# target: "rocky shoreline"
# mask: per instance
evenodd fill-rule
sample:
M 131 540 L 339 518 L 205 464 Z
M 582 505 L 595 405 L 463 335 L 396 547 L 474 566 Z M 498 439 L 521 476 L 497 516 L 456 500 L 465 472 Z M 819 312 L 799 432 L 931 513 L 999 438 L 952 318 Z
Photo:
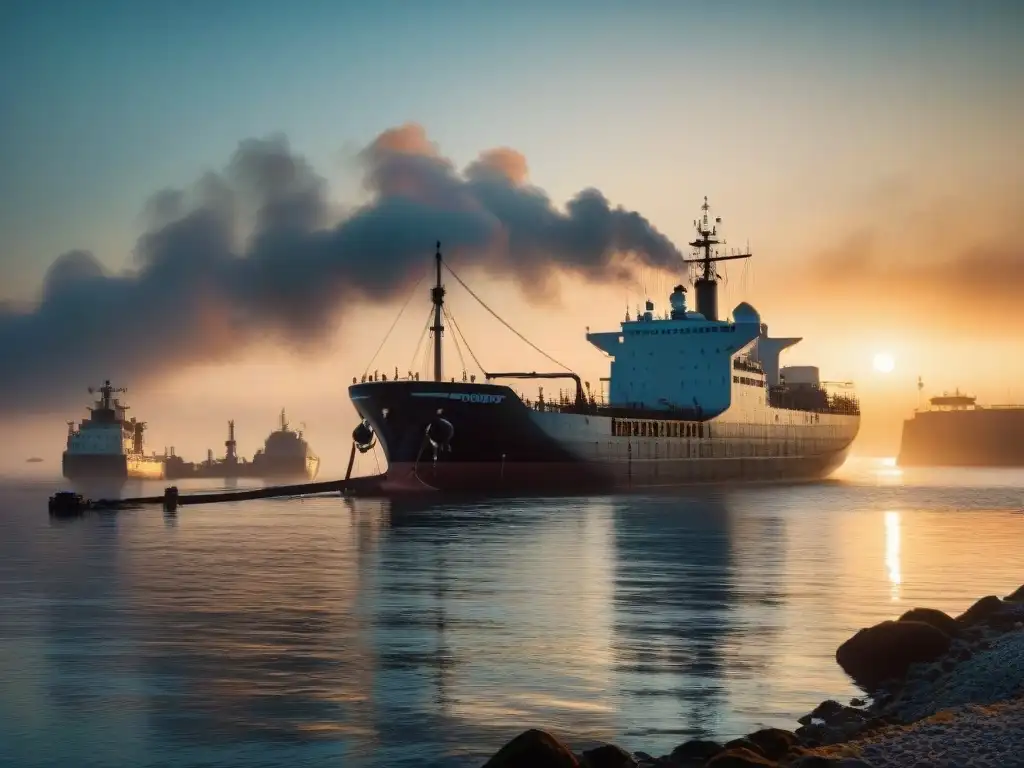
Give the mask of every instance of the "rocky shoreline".
M 866 695 L 847 704 L 828 700 L 800 719 L 794 732 L 769 727 L 723 744 L 702 740 L 685 741 L 668 755 L 657 757 L 607 744 L 578 755 L 545 731 L 529 730 L 507 743 L 483 768 L 814 768 L 1007 768 L 1024 765 L 1024 585 L 1007 597 L 985 596 L 956 618 L 934 609 L 914 609 L 895 619 L 859 631 L 836 650 L 836 661 Z

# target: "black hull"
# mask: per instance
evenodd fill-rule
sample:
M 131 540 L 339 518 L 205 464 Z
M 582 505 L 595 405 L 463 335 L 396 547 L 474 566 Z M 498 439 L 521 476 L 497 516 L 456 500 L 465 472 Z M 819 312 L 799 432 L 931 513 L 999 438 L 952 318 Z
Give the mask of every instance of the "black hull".
M 492 463 L 425 461 L 418 464 L 389 464 L 384 488 L 389 491 L 415 493 L 431 491 L 490 493 L 607 493 L 620 491 L 678 487 L 716 483 L 766 483 L 815 481 L 825 478 L 845 462 L 848 450 L 826 456 L 810 458 L 712 459 L 662 460 L 623 464 L 619 462 L 515 463 Z
M 746 445 L 711 439 L 712 430 L 702 428 L 687 439 L 618 437 L 612 434 L 612 419 L 578 414 L 540 413 L 526 406 L 510 388 L 485 384 L 417 382 L 374 382 L 350 386 L 350 397 L 359 414 L 370 423 L 382 446 L 388 462 L 386 489 L 392 492 L 420 492 L 430 490 L 480 492 L 597 492 L 715 482 L 809 481 L 826 477 L 845 461 L 856 427 L 846 439 L 803 445 L 749 441 Z M 435 449 L 426 438 L 427 425 L 439 415 L 454 426 L 450 447 Z
M 136 457 L 121 455 L 83 454 L 70 454 L 65 452 L 62 457 L 62 473 L 64 478 L 74 481 L 143 479 L 163 479 L 165 475 L 165 465 L 161 460 L 150 457 Z

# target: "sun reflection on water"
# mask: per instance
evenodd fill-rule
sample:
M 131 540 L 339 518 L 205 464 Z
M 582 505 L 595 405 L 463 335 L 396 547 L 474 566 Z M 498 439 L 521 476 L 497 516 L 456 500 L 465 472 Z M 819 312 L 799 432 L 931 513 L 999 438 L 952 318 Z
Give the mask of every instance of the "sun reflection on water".
M 877 485 L 897 485 L 902 483 L 904 471 L 896 464 L 896 457 L 888 457 L 880 459 L 874 471 Z
M 885 563 L 890 583 L 890 599 L 894 602 L 899 601 L 901 590 L 901 565 L 900 560 L 901 544 L 900 513 L 896 511 L 886 511 L 884 515 L 885 529 Z

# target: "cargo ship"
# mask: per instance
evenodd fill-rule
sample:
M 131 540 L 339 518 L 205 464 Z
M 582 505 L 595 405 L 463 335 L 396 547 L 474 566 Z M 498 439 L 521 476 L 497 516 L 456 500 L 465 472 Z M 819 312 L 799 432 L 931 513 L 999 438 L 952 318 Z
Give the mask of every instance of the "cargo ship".
M 929 408 L 915 412 L 912 418 L 904 421 L 897 464 L 902 467 L 925 466 L 998 467 L 1024 467 L 1024 405 L 1004 405 L 982 406 L 977 403 L 977 398 L 957 390 L 952 394 L 945 394 L 929 398 Z
M 97 480 L 137 478 L 142 479 L 160 479 L 165 477 L 166 464 L 163 456 L 144 454 L 144 431 L 147 423 L 125 418 L 128 407 L 113 395 L 126 392 L 126 388 L 114 388 L 108 379 L 98 390 L 99 397 L 91 408 L 89 418 L 81 421 L 76 428 L 74 421 L 68 422 L 67 445 L 62 457 L 63 476 L 70 480 Z M 90 395 L 97 391 L 89 388 Z
M 283 408 L 281 410 L 279 427 L 266 438 L 263 449 L 257 450 L 250 465 L 250 476 L 265 478 L 304 478 L 311 481 L 315 479 L 318 473 L 320 460 L 304 438 L 302 429 L 297 431 L 290 428 Z
M 268 436 L 262 449 L 257 451 L 252 461 L 238 456 L 234 420 L 228 421 L 228 436 L 225 442 L 225 457 L 215 459 L 212 450 L 208 450 L 206 460 L 201 462 L 187 462 L 181 457 L 176 455 L 173 445 L 166 457 L 168 478 L 174 479 L 195 478 L 212 479 L 249 478 L 280 479 L 290 478 L 314 480 L 318 473 L 320 460 L 307 443 L 301 430 L 297 431 L 290 429 L 283 409 L 280 418 L 280 427 Z
M 527 342 L 564 370 L 548 372 L 484 372 L 484 381 L 444 379 L 442 363 L 443 319 L 447 319 L 456 339 L 477 360 L 445 303 L 442 267 L 475 299 L 497 317 L 443 260 L 438 242 L 432 300 L 433 381 L 373 375 L 349 386 L 349 397 L 362 420 L 353 431 L 353 456 L 380 443 L 388 464 L 383 487 L 388 491 L 457 491 L 500 492 L 597 491 L 710 482 L 810 480 L 826 477 L 843 463 L 860 426 L 860 406 L 851 384 L 823 382 L 816 366 L 780 367 L 780 354 L 802 339 L 771 337 L 757 310 L 745 301 L 734 308 L 731 319 L 718 319 L 718 262 L 752 258 L 749 253 L 720 253 L 719 217 L 711 221 L 706 197 L 690 257 L 680 267 L 693 270 L 696 311 L 687 308 L 687 289 L 680 283 L 669 297 L 670 311 L 658 316 L 652 301 L 613 331 L 586 333 L 586 340 L 610 358 L 607 397 L 599 397 L 580 376 Z M 525 399 L 508 386 L 490 382 L 503 379 L 567 379 L 575 386 L 568 397 Z

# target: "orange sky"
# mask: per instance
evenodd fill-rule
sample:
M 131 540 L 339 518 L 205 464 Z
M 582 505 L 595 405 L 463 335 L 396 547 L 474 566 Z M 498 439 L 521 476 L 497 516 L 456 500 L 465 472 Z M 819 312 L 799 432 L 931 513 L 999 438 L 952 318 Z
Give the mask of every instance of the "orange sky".
M 466 41 L 489 40 L 473 61 L 454 59 L 442 78 L 407 67 L 380 72 L 379 88 L 395 96 L 385 104 L 377 90 L 337 96 L 349 70 L 316 67 L 320 99 L 282 100 L 288 84 L 245 76 L 246 98 L 222 112 L 211 105 L 242 87 L 210 76 L 201 131 L 180 130 L 195 109 L 188 87 L 163 88 L 148 107 L 165 111 L 148 134 L 112 99 L 95 137 L 59 133 L 76 121 L 46 119 L 48 143 L 25 123 L 7 127 L 25 133 L 0 145 L 15 150 L 0 189 L 0 302 L 33 303 L 50 262 L 64 251 L 88 247 L 112 271 L 131 266 L 146 196 L 169 185 L 185 187 L 211 169 L 221 169 L 240 139 L 284 130 L 325 179 L 338 212 L 366 199 L 353 159 L 378 132 L 418 118 L 456 168 L 464 168 L 484 151 L 504 146 L 523 152 L 491 155 L 509 174 L 541 187 L 560 206 L 587 187 L 599 188 L 613 204 L 639 211 L 678 246 L 687 243 L 703 195 L 708 195 L 733 246 L 751 245 L 753 262 L 728 265 L 719 305 L 727 311 L 742 299 L 754 304 L 774 335 L 804 337 L 783 362 L 819 365 L 824 379 L 856 381 L 864 411 L 860 452 L 892 456 L 897 450 L 900 425 L 918 403 L 917 376 L 924 377 L 926 395 L 961 387 L 989 403 L 1024 400 L 1020 299 L 1024 294 L 1024 133 L 1018 7 L 1008 5 L 984 14 L 941 3 L 923 16 L 895 6 L 799 13 L 799 24 L 756 6 L 715 23 L 723 38 L 709 45 L 692 10 L 680 7 L 660 20 L 638 12 L 614 19 L 596 12 L 586 36 L 560 16 L 527 44 L 491 19 Z M 252 455 L 285 406 L 329 467 L 344 466 L 355 417 L 345 390 L 375 351 L 401 303 L 349 306 L 322 342 L 298 353 L 256 345 L 214 365 L 181 369 L 157 381 L 126 381 L 133 414 L 150 423 L 148 447 L 174 446 L 189 458 L 202 459 L 208 446 L 222 452 L 226 420 L 237 420 L 241 452 Z M 607 360 L 584 340 L 585 328 L 610 329 L 649 295 L 661 309 L 681 274 L 642 274 L 629 284 L 595 286 L 553 275 L 529 302 L 515 284 L 466 272 L 475 290 L 527 337 L 593 382 L 607 375 Z M 449 281 L 451 307 L 482 363 L 490 369 L 542 369 L 546 364 Z M 28 454 L 58 462 L 66 426 L 54 417 L 8 422 L 0 464 L 19 468 Z M 407 369 L 429 305 L 422 287 L 376 364 L 383 370 Z M 64 109 L 82 94 L 74 83 L 52 82 L 21 61 L 26 83 Z M 80 419 L 102 371 L 81 371 L 81 402 L 68 408 L 65 419 Z M 115 76 L 85 55 L 76 65 L 98 88 Z M 693 58 L 709 54 L 718 66 L 695 80 Z M 878 353 L 892 354 L 897 366 L 886 375 L 872 369 Z M 429 262 L 432 242 L 423 242 L 423 263 Z M 487 57 L 506 42 L 497 65 Z M 449 342 L 449 365 L 458 358 Z
M 998 324 L 999 310 L 1011 302 L 1014 285 L 958 314 L 958 282 L 938 280 L 940 268 L 926 261 L 923 269 L 892 267 L 892 276 L 867 269 L 842 274 L 843 264 L 821 258 L 789 259 L 791 266 L 773 273 L 764 262 L 775 260 L 769 249 L 754 247 L 755 263 L 747 268 L 732 266 L 719 298 L 724 309 L 748 299 L 758 308 L 774 335 L 802 336 L 805 340 L 784 354 L 784 364 L 818 364 L 825 380 L 855 381 L 863 406 L 862 434 L 854 450 L 871 455 L 894 455 L 902 422 L 918 403 L 917 375 L 924 377 L 927 395 L 960 386 L 988 402 L 1024 401 L 1024 392 L 1016 385 L 1023 363 L 1006 354 L 1022 324 L 1018 316 L 1008 315 Z M 156 450 L 172 445 L 189 459 L 202 459 L 208 446 L 222 453 L 226 419 L 235 418 L 241 452 L 250 456 L 276 423 L 279 409 L 285 406 L 293 425 L 305 421 L 308 438 L 324 459 L 325 473 L 343 468 L 356 418 L 345 391 L 353 376 L 361 376 L 399 310 L 398 304 L 351 312 L 332 341 L 304 353 L 290 353 L 274 347 L 249 351 L 222 364 L 187 370 L 151 386 L 128 388 L 134 415 L 149 422 L 148 446 Z M 627 301 L 633 312 L 644 295 L 639 287 L 584 286 L 560 279 L 557 302 L 539 305 L 524 300 L 515 287 L 467 274 L 474 291 L 530 340 L 596 385 L 609 372 L 607 359 L 584 340 L 585 329 L 612 329 L 622 320 Z M 488 370 L 546 370 L 554 367 L 505 329 L 449 278 L 449 306 L 472 349 Z M 414 362 L 412 356 L 430 307 L 426 286 L 419 287 L 372 367 L 388 373 L 422 369 L 423 346 Z M 58 422 L 35 423 L 12 460 L 30 452 L 49 457 L 58 456 L 65 426 Z M 659 310 L 667 306 L 667 295 L 676 276 L 647 274 L 644 281 Z M 460 377 L 460 358 L 448 334 L 445 346 L 446 372 Z M 873 370 L 872 360 L 879 353 L 891 354 L 897 366 L 890 374 Z M 66 416 L 81 419 L 89 397 L 83 388 L 81 407 Z M 462 350 L 469 372 L 480 374 L 466 349 Z M 948 252 L 951 260 L 964 251 L 954 247 Z M 535 395 L 535 387 L 524 382 L 526 394 Z
M 1011 351 L 1024 327 L 1024 316 L 1013 310 L 1022 287 L 1022 260 L 1012 249 L 1018 224 L 1011 195 L 986 208 L 966 199 L 938 198 L 894 186 L 890 197 L 865 206 L 859 219 L 837 217 L 830 234 L 825 233 L 826 216 L 810 221 L 813 237 L 798 229 L 800 211 L 779 207 L 776 228 L 752 234 L 720 204 L 724 231 L 749 235 L 754 258 L 750 264 L 729 264 L 719 303 L 727 310 L 743 299 L 754 303 L 774 335 L 802 336 L 805 340 L 784 355 L 784 364 L 818 364 L 825 380 L 855 380 L 863 405 L 862 433 L 854 450 L 871 455 L 891 455 L 897 451 L 900 425 L 918 403 L 917 376 L 926 382 L 925 396 L 960 386 L 990 403 L 1024 400 L 1019 383 L 1024 365 Z M 293 424 L 304 422 L 313 447 L 325 458 L 325 473 L 344 466 L 355 415 L 347 400 L 346 385 L 363 371 L 396 316 L 401 302 L 378 307 L 364 305 L 347 313 L 333 340 L 304 352 L 288 352 L 271 346 L 249 350 L 219 365 L 187 369 L 154 385 L 129 388 L 133 413 L 150 424 L 147 443 L 152 450 L 174 445 L 179 454 L 198 461 L 209 447 L 221 454 L 227 418 L 236 419 L 241 452 L 250 456 L 276 423 L 279 408 L 286 407 Z M 596 385 L 607 373 L 607 360 L 584 340 L 585 329 L 614 329 L 628 304 L 633 312 L 647 294 L 661 310 L 678 275 L 647 271 L 630 285 L 593 286 L 555 275 L 543 300 L 527 300 L 518 287 L 481 275 L 465 273 L 476 293 L 534 343 Z M 553 367 L 486 313 L 449 277 L 449 308 L 485 368 L 540 370 Z M 421 285 L 373 366 L 382 371 L 418 369 L 424 357 L 411 358 L 430 307 L 426 285 Z M 52 421 L 15 424 L 18 449 L 5 451 L 6 464 L 22 462 L 27 453 L 56 458 L 63 440 L 64 424 Z M 685 238 L 689 211 L 662 226 L 679 243 Z M 449 333 L 445 348 L 447 370 L 458 377 L 461 365 Z M 871 361 L 879 353 L 890 354 L 897 364 L 891 374 L 875 371 Z M 783 247 L 793 230 L 808 239 L 792 250 Z M 82 418 L 88 399 L 84 380 L 81 405 L 66 418 Z M 479 373 L 466 350 L 462 350 L 470 373 Z

